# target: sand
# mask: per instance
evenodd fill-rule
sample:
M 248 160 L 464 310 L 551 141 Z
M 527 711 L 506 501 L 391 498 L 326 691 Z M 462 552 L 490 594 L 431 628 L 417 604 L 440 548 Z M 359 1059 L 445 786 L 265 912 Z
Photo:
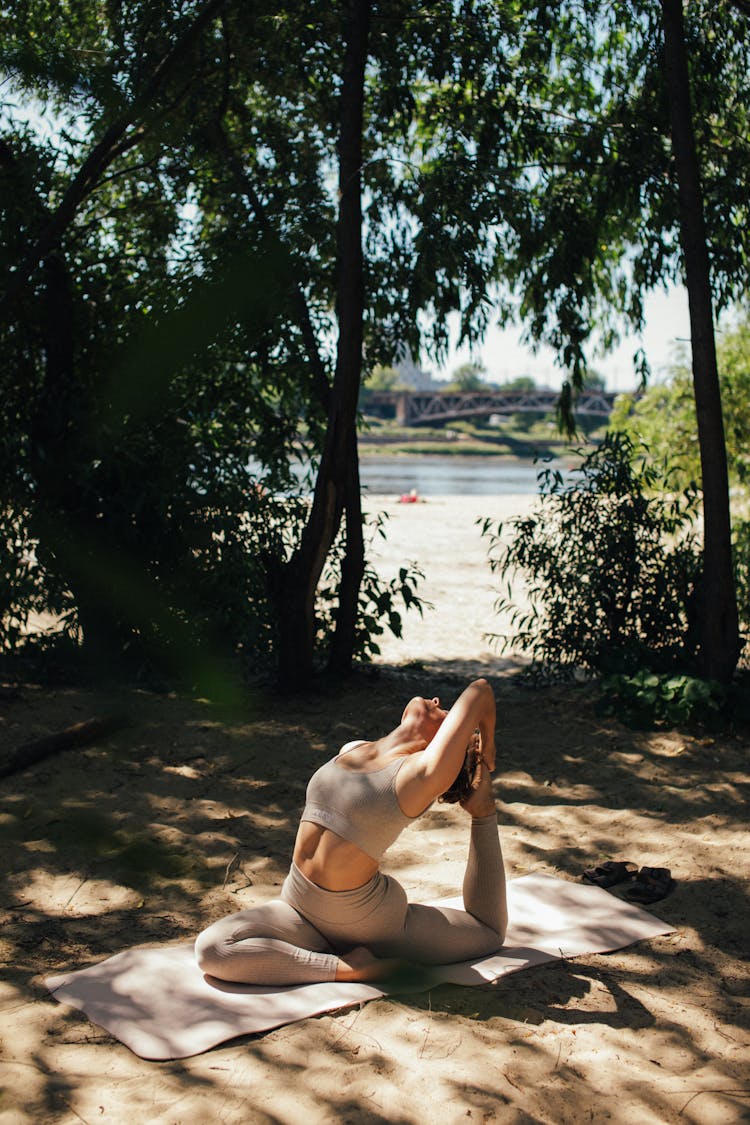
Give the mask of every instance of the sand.
M 418 560 L 427 573 L 423 592 L 439 607 L 422 622 L 408 619 L 404 644 L 384 644 L 381 661 L 336 689 L 291 700 L 258 694 L 232 715 L 206 701 L 123 688 L 115 699 L 79 688 L 8 685 L 0 691 L 0 744 L 7 749 L 118 705 L 128 712 L 132 725 L 98 744 L 50 759 L 0 784 L 0 835 L 3 845 L 0 951 L 4 966 L 0 997 L 0 1123 L 78 1122 L 253 1125 L 527 1123 L 627 1122 L 717 1125 L 749 1119 L 750 1092 L 747 850 L 748 736 L 671 730 L 636 732 L 598 716 L 588 687 L 523 689 L 483 640 L 494 594 L 471 530 L 474 514 L 501 516 L 512 502 L 440 498 L 408 507 L 387 500 L 391 537 L 378 566 L 385 570 L 401 556 Z M 678 886 L 652 910 L 675 927 L 674 933 L 618 953 L 539 967 L 478 990 L 445 987 L 311 1020 L 233 1042 L 194 1059 L 158 1064 L 142 1061 L 75 1011 L 54 1003 L 40 983 L 46 974 L 83 966 L 135 943 L 181 941 L 221 914 L 274 897 L 284 876 L 308 775 L 350 737 L 381 732 L 396 722 L 405 699 L 427 690 L 449 703 L 476 671 L 489 676 L 499 700 L 498 763 L 495 786 L 509 876 L 541 871 L 574 881 L 591 862 L 611 856 L 671 868 Z M 467 832 L 462 811 L 438 806 L 405 832 L 389 854 L 387 866 L 418 900 L 455 893 L 463 869 Z
M 494 606 L 499 590 L 498 580 L 491 572 L 488 561 L 489 540 L 481 535 L 480 521 L 491 519 L 493 527 L 528 511 L 537 500 L 534 496 L 509 495 L 505 496 L 427 497 L 416 503 L 400 503 L 398 497 L 372 496 L 365 501 L 366 511 L 384 513 L 387 539 L 375 536 L 372 555 L 379 573 L 388 580 L 397 575 L 405 561 L 414 564 L 424 575 L 417 588 L 419 596 L 429 605 L 421 615 L 413 610 L 403 614 L 403 638 L 386 635 L 380 643 L 381 653 L 375 663 L 420 662 L 427 669 L 452 665 L 457 672 L 475 673 L 482 668 L 491 668 L 493 673 L 516 671 L 524 660 L 501 653 L 488 636 L 509 630 L 508 616 L 497 616 Z

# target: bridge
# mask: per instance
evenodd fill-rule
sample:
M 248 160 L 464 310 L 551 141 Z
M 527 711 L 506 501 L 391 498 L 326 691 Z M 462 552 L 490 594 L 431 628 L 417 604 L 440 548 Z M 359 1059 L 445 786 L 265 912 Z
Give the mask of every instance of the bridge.
M 508 390 L 448 393 L 437 391 L 376 391 L 367 395 L 364 412 L 382 416 L 394 417 L 401 426 L 416 426 L 432 423 L 440 423 L 483 416 L 533 412 L 543 414 L 554 412 L 560 394 L 553 390 L 538 390 L 530 391 Z M 575 401 L 575 414 L 606 418 L 611 414 L 617 393 L 598 390 L 580 392 Z

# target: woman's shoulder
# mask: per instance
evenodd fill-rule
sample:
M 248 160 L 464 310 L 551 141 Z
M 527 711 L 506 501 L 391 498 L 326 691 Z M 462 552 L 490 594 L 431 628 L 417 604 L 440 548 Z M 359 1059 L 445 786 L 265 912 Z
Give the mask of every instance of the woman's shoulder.
M 367 740 L 363 739 L 357 739 L 345 743 L 338 752 L 338 756 L 345 754 L 359 747 L 367 744 Z

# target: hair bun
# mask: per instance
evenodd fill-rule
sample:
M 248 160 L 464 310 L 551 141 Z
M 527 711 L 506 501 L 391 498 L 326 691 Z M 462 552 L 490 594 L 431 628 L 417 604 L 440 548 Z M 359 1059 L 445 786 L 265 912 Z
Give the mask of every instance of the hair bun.
M 479 784 L 481 764 L 482 760 L 480 742 L 480 736 L 477 729 L 472 735 L 467 747 L 463 764 L 457 776 L 451 786 L 437 799 L 442 803 L 456 803 L 466 799 Z

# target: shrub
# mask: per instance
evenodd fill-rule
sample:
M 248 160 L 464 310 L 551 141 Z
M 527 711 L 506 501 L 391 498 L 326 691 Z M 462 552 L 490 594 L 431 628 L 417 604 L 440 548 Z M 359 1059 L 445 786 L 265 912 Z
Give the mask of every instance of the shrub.
M 507 586 L 496 602 L 496 611 L 510 613 L 511 633 L 490 635 L 500 648 L 521 650 L 532 657 L 532 673 L 544 670 L 566 675 L 578 667 L 601 673 L 632 672 L 645 665 L 664 670 L 691 658 L 690 602 L 701 562 L 695 527 L 699 501 L 694 487 L 672 495 L 666 492 L 670 474 L 634 457 L 632 443 L 626 435 L 608 433 L 600 446 L 586 456 L 571 482 L 547 467 L 539 474 L 541 498 L 533 513 L 494 525 L 490 519 L 480 520 L 482 533 L 489 541 L 490 567 Z M 528 607 L 514 602 L 513 577 L 523 575 Z
M 633 675 L 620 674 L 603 678 L 601 685 L 600 711 L 605 714 L 614 714 L 623 722 L 635 727 L 650 727 L 661 721 L 671 724 L 684 724 L 692 722 L 709 722 L 720 715 L 728 700 L 727 688 L 716 682 L 699 679 L 685 674 L 675 675 L 654 673 L 648 669 L 641 669 Z
M 737 520 L 733 525 L 733 550 L 736 591 L 740 627 L 744 641 L 744 646 L 740 661 L 742 665 L 747 665 L 750 648 L 750 520 Z

